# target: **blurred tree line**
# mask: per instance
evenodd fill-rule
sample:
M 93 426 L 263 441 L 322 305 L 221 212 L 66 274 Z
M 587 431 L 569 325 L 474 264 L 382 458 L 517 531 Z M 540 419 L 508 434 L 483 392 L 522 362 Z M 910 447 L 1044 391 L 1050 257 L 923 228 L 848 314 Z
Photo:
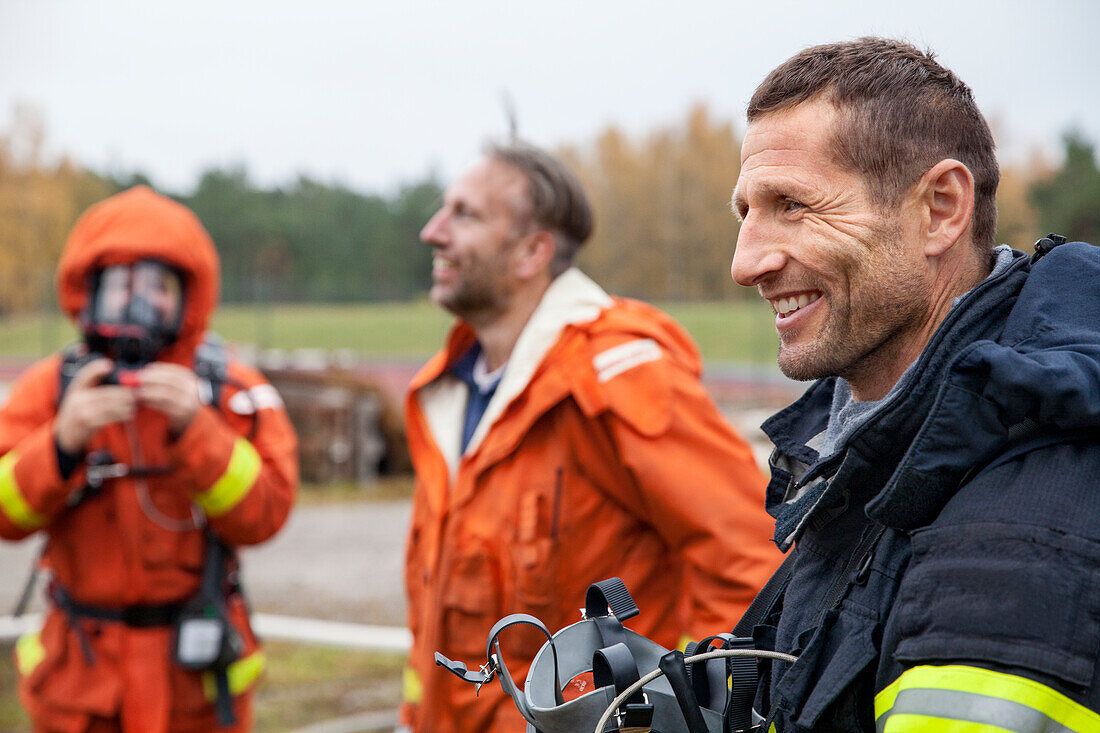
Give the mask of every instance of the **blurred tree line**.
M 287 186 L 261 187 L 250 180 L 244 167 L 206 170 L 192 194 L 174 196 L 199 214 L 218 246 L 223 261 L 223 299 L 228 302 L 330 302 L 410 299 L 425 293 L 430 279 L 430 250 L 418 242 L 418 231 L 441 202 L 442 184 L 431 175 L 387 195 L 365 194 L 341 185 L 302 177 Z M 715 117 L 704 105 L 695 105 L 682 120 L 635 138 L 611 126 L 585 144 L 565 147 L 558 151 L 574 166 L 591 195 L 597 218 L 596 234 L 582 252 L 581 266 L 612 292 L 654 300 L 703 300 L 749 295 L 730 281 L 729 266 L 739 226 L 729 210 L 729 197 L 739 171 L 739 134 L 733 122 Z M 70 160 L 50 161 L 44 157 L 45 124 L 32 110 L 17 108 L 10 129 L 0 132 L 0 315 L 38 309 L 54 302 L 52 275 L 67 232 L 80 212 L 96 200 L 148 179 L 140 174 L 104 176 L 82 169 Z M 1049 230 L 1100 244 L 1100 173 L 1092 143 L 1072 131 L 1063 137 L 1063 160 L 1057 167 L 1038 157 L 1022 165 L 1004 168 L 998 197 L 1000 241 L 1024 250 Z
M 433 179 L 405 186 L 389 197 L 362 194 L 338 184 L 326 184 L 302 176 L 289 187 L 264 189 L 252 185 L 243 169 L 210 170 L 203 174 L 193 195 L 177 198 L 196 212 L 219 247 L 223 270 L 223 299 L 230 302 L 331 302 L 408 299 L 426 290 L 432 260 L 429 249 L 418 241 L 418 231 L 441 203 L 441 185 Z

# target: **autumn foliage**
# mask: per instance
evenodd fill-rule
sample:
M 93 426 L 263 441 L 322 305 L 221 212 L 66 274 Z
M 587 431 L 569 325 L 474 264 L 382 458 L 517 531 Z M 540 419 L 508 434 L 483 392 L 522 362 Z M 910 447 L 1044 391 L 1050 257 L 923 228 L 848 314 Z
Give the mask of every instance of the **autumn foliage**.
M 576 169 L 590 194 L 597 218 L 594 236 L 581 252 L 581 266 L 610 291 L 656 301 L 714 300 L 751 295 L 731 282 L 729 270 L 739 228 L 728 202 L 739 173 L 740 133 L 737 125 L 697 103 L 680 121 L 634 136 L 612 125 L 585 141 L 561 147 L 558 152 Z M 192 193 L 175 197 L 196 211 L 219 246 L 223 267 L 223 299 L 230 302 L 342 302 L 362 300 L 403 300 L 423 296 L 430 279 L 430 252 L 417 241 L 417 231 L 440 203 L 441 185 L 433 178 L 411 183 L 386 197 L 302 177 L 282 187 L 257 187 L 242 167 L 206 170 Z M 53 306 L 53 272 L 68 229 L 86 206 L 134 183 L 148 181 L 139 174 L 109 177 L 87 171 L 68 159 L 50 160 L 44 154 L 45 124 L 31 109 L 17 109 L 10 128 L 0 132 L 0 316 Z M 1063 139 L 1064 159 L 1058 166 L 1037 155 L 1024 164 L 1002 166 L 997 240 L 1024 250 L 1049 230 L 1094 243 L 1100 241 L 1100 175 L 1092 144 L 1072 132 Z

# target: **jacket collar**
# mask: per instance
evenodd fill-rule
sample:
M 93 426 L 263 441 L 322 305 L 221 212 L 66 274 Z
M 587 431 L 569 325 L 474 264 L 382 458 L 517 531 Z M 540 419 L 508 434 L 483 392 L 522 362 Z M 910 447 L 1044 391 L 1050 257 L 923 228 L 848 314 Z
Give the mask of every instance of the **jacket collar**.
M 611 296 L 578 269 L 572 268 L 557 277 L 551 284 L 519 336 L 499 385 L 466 448 L 466 454 L 474 454 L 484 441 L 490 429 L 512 401 L 527 390 L 549 351 L 554 347 L 567 327 L 594 321 L 612 302 Z M 435 356 L 414 379 L 411 388 L 415 393 L 435 439 L 446 460 L 453 476 L 459 464 L 462 420 L 456 418 L 455 402 L 465 405 L 465 386 L 450 373 L 450 368 L 470 347 L 476 339 L 471 328 L 458 320 L 449 335 L 444 349 Z M 562 393 L 567 388 L 563 380 Z
M 886 486 L 867 506 L 868 514 L 879 521 L 889 519 L 898 526 L 911 529 L 931 521 L 972 469 L 985 465 L 1007 450 L 1021 431 L 1041 427 L 1043 433 L 1071 432 L 1100 428 L 1100 330 L 1095 319 L 1100 310 L 1100 249 L 1078 242 L 1058 246 L 1033 266 L 1022 254 L 1004 280 L 975 303 L 976 317 L 990 319 L 998 328 L 981 334 L 976 327 L 969 329 L 974 338 L 961 338 L 952 343 L 951 359 L 937 387 L 927 415 Z
M 958 485 L 958 480 L 973 465 L 976 452 L 989 452 L 988 442 L 979 441 L 956 400 L 943 401 L 942 396 L 951 376 L 975 344 L 996 342 L 1006 325 L 1007 306 L 1014 304 L 1028 274 L 1028 259 L 1020 252 L 1005 272 L 984 281 L 967 294 L 949 313 L 919 357 L 875 413 L 829 456 L 821 456 L 815 448 L 827 426 L 836 378 L 817 381 L 798 401 L 769 419 L 762 427 L 777 447 L 770 460 L 773 476 L 767 492 L 767 509 L 776 519 L 776 542 L 786 550 L 810 522 L 827 522 L 830 512 L 846 511 L 851 501 L 867 503 L 867 512 L 880 523 L 908 529 L 931 519 Z M 914 464 L 913 459 L 928 454 L 918 448 L 931 429 L 944 430 L 945 416 L 956 425 L 951 433 L 938 434 L 941 442 L 931 449 L 936 450 L 946 441 L 956 447 L 949 459 L 956 469 L 932 490 L 914 483 L 913 467 L 927 465 L 927 459 Z

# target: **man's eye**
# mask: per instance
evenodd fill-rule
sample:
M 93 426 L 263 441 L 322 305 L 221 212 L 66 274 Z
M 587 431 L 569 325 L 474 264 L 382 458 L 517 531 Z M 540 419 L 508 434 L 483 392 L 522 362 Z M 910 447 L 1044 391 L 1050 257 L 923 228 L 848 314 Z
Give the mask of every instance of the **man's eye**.
M 789 212 L 796 211 L 806 208 L 804 204 L 796 200 L 788 198 L 784 198 L 782 201 L 782 205 L 784 210 Z

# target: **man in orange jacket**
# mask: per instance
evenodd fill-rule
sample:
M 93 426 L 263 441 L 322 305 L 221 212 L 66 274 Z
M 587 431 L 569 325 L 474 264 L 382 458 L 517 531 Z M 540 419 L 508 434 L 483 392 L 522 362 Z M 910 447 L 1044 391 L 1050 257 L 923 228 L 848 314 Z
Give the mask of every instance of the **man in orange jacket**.
M 22 636 L 15 648 L 20 697 L 37 731 L 116 731 L 134 732 L 244 730 L 251 726 L 251 688 L 264 666 L 237 581 L 233 546 L 263 542 L 281 527 L 292 505 L 297 483 L 296 438 L 277 393 L 256 371 L 226 357 L 223 348 L 203 335 L 219 295 L 219 265 L 214 245 L 192 211 L 142 186 L 104 200 L 84 214 L 71 232 L 58 268 L 59 303 L 83 331 L 83 345 L 34 364 L 17 382 L 0 414 L 0 537 L 18 541 L 40 530 L 47 534 L 42 564 L 50 571 L 50 608 L 41 631 Z
M 701 361 L 692 339 L 665 314 L 643 303 L 611 297 L 571 264 L 592 228 L 592 216 L 581 185 L 562 163 L 540 150 L 518 145 L 494 148 L 447 191 L 442 207 L 425 226 L 420 237 L 434 249 L 431 299 L 459 317 L 442 350 L 413 379 L 406 405 L 407 433 L 417 478 L 406 565 L 409 623 L 414 638 L 405 680 L 404 725 L 425 733 L 525 731 L 525 722 L 496 685 L 483 687 L 476 702 L 474 688 L 433 663 L 433 652 L 471 662 L 483 656 L 488 629 L 505 613 L 528 612 L 555 629 L 577 621 L 587 585 L 612 576 L 621 576 L 642 610 L 630 627 L 668 647 L 731 629 L 780 559 L 770 542 L 771 522 L 761 509 L 764 481 L 748 446 L 721 417 L 700 383 Z M 544 638 L 515 629 L 501 639 L 510 669 L 520 681 Z

